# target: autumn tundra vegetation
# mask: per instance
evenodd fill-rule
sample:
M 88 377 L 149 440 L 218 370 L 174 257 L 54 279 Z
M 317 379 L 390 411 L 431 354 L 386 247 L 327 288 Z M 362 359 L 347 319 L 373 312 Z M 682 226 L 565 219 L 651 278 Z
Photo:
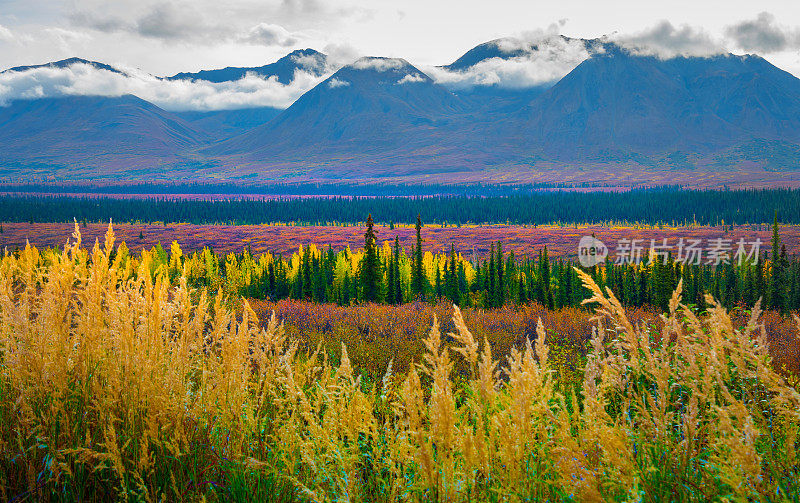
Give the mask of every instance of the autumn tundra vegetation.
M 0 493 L 5 501 L 530 501 L 719 501 L 750 500 L 797 501 L 800 493 L 797 453 L 800 406 L 796 374 L 776 366 L 758 301 L 747 313 L 737 308 L 732 316 L 712 295 L 705 295 L 702 310 L 683 301 L 687 280 L 681 277 L 663 309 L 626 308 L 610 288 L 602 289 L 590 273 L 573 270 L 586 292 L 582 302 L 590 328 L 586 337 L 555 332 L 546 324 L 559 317 L 538 317 L 523 339 L 502 343 L 480 319 L 490 311 L 453 305 L 408 304 L 406 309 L 433 310 L 430 325 L 422 332 L 396 334 L 415 354 L 390 358 L 380 373 L 363 371 L 350 355 L 361 348 L 304 340 L 271 313 L 257 314 L 248 300 L 211 286 L 194 286 L 189 260 L 158 263 L 155 254 L 128 255 L 109 227 L 104 243 L 83 248 L 79 226 L 65 248 L 40 250 L 30 246 L 0 258 Z M 796 348 L 799 319 L 780 317 L 794 339 L 784 344 Z M 367 250 L 361 260 L 371 268 L 381 257 Z M 529 306 L 528 316 L 548 310 Z
M 578 307 L 589 295 L 576 272 L 577 261 L 566 257 L 551 258 L 545 245 L 533 256 L 504 252 L 504 242 L 491 243 L 483 256 L 457 249 L 453 243 L 448 244 L 445 251 L 431 251 L 426 245 L 422 233 L 422 220 L 418 220 L 410 249 L 401 246 L 398 238 L 386 239 L 380 247 L 369 214 L 360 249 L 319 247 L 309 243 L 286 255 L 268 252 L 256 254 L 246 248 L 237 252 L 219 253 L 209 246 L 186 252 L 176 240 L 166 249 L 159 243 L 137 254 L 122 243 L 115 252 L 125 259 L 148 260 L 154 271 L 164 267 L 172 279 L 185 273 L 190 286 L 224 290 L 230 296 L 274 301 L 288 299 L 345 305 L 361 302 L 400 304 L 420 300 L 434 303 L 445 300 L 463 307 L 492 308 L 536 302 L 549 308 Z M 610 254 L 604 263 L 584 270 L 602 288 L 610 286 L 624 306 L 655 306 L 665 311 L 672 292 L 680 280 L 684 280 L 684 301 L 702 310 L 705 306 L 705 292 L 710 293 L 729 309 L 751 307 L 761 297 L 768 307 L 785 313 L 800 309 L 800 260 L 797 255 L 790 255 L 781 239 L 778 224 L 774 221 L 771 242 L 764 242 L 760 250 L 748 244 L 739 255 L 735 240 L 728 238 L 730 250 L 719 255 L 717 260 L 682 260 L 673 254 L 648 255 L 646 242 L 638 263 L 631 257 L 617 264 Z M 137 247 L 135 239 L 129 247 Z

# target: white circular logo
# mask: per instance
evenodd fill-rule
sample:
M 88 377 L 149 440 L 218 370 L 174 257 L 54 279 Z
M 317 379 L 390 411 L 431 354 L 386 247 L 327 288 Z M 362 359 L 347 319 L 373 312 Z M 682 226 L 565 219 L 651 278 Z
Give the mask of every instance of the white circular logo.
M 608 250 L 604 243 L 593 236 L 585 236 L 580 239 L 578 249 L 578 257 L 580 264 L 584 267 L 592 267 L 605 261 L 608 254 Z

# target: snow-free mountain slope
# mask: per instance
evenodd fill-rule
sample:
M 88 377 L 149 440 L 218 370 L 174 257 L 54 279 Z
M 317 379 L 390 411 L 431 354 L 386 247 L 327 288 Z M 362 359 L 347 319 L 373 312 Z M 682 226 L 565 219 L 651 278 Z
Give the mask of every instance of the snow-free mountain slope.
M 533 100 L 522 114 L 529 145 L 556 159 L 576 159 L 585 156 L 601 160 L 611 160 L 627 153 L 660 154 L 675 152 L 702 154 L 718 151 L 758 138 L 797 140 L 800 123 L 792 112 L 800 109 L 800 81 L 759 58 L 729 55 L 706 58 L 676 58 L 664 60 L 656 57 L 633 55 L 622 49 L 597 55 L 585 61 L 551 88 Z
M 156 157 L 172 162 L 178 153 L 194 147 L 206 140 L 206 136 L 178 117 L 134 96 L 123 96 L 118 98 L 74 96 L 70 97 L 15 101 L 9 106 L 0 108 L 0 149 L 4 161 L 23 161 L 50 162 L 59 165 L 73 164 L 91 168 L 98 158 L 108 162 L 135 157 L 151 158 Z
M 316 76 L 323 76 L 328 70 L 328 59 L 326 55 L 311 49 L 294 51 L 275 62 L 259 67 L 229 67 L 211 70 L 203 70 L 196 72 L 182 72 L 167 78 L 171 80 L 199 80 L 217 83 L 234 81 L 239 80 L 250 74 L 266 78 L 275 77 L 280 84 L 288 85 L 294 80 L 296 71 L 303 71 Z
M 301 97 L 290 107 L 269 123 L 211 149 L 215 152 L 229 154 L 279 154 L 311 151 L 344 153 L 357 157 L 360 153 L 404 147 L 410 141 L 424 134 L 437 134 L 437 129 L 446 130 L 469 110 L 467 105 L 424 73 L 404 60 L 387 58 L 363 58 L 350 65 L 344 67 Z
M 119 74 L 125 74 L 125 72 L 107 64 L 91 61 L 75 57 L 67 59 L 35 65 L 19 66 L 10 68 L 0 73 L 11 72 L 22 72 L 46 68 L 55 69 L 62 69 L 81 64 L 90 66 L 98 70 L 103 70 Z

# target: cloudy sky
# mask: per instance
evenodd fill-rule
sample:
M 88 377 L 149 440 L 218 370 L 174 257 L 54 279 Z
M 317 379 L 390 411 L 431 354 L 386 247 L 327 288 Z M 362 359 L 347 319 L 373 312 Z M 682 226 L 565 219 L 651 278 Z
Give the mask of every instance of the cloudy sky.
M 795 0 L 669 0 L 563 0 L 558 2 L 531 0 L 271 0 L 225 0 L 159 1 L 145 0 L 0 0 L 0 68 L 75 56 L 138 67 L 150 73 L 165 74 L 229 65 L 255 66 L 278 58 L 292 49 L 308 47 L 333 52 L 402 57 L 418 65 L 447 64 L 474 45 L 491 39 L 545 29 L 554 24 L 565 35 L 588 38 L 611 34 L 651 37 L 666 43 L 694 45 L 720 44 L 734 52 L 758 52 L 793 73 L 800 75 L 800 4 Z M 656 29 L 665 21 L 669 22 L 673 32 Z
M 473 46 L 495 38 L 511 36 L 530 39 L 556 33 L 583 38 L 606 36 L 627 45 L 649 48 L 660 55 L 702 55 L 730 51 L 736 53 L 758 53 L 780 67 L 800 77 L 800 3 L 796 0 L 713 0 L 562 0 L 557 2 L 534 0 L 227 0 L 158 1 L 146 0 L 0 0 L 0 68 L 46 62 L 73 56 L 141 70 L 142 74 L 169 75 L 179 72 L 228 66 L 259 66 L 275 60 L 294 49 L 310 47 L 331 54 L 337 62 L 346 63 L 361 55 L 401 57 L 422 68 L 450 63 Z M 133 81 L 103 83 L 113 89 L 148 87 L 138 94 L 201 93 L 217 96 L 221 89 L 235 103 L 239 89 L 222 88 L 184 89 L 155 87 L 144 75 Z M 46 79 L 55 85 L 75 87 L 81 75 L 36 76 L 11 82 L 0 81 L 0 90 L 12 97 L 32 92 L 31 83 Z M 262 89 L 260 82 L 249 82 L 249 96 L 261 92 L 260 104 L 271 104 L 269 96 L 282 93 L 275 103 L 284 106 L 317 81 L 308 79 L 295 89 Z M 581 61 L 585 55 L 569 54 L 564 61 L 551 61 L 564 51 L 559 48 L 546 58 L 554 67 L 546 70 L 556 77 Z M 47 85 L 40 86 L 34 92 L 47 93 Z M 195 108 L 221 108 L 204 104 Z M 451 78 L 440 74 L 436 80 Z

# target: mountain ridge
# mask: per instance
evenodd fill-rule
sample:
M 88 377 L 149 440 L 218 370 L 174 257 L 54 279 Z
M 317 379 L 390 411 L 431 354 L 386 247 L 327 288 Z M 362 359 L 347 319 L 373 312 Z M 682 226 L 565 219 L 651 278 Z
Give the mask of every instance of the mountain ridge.
M 304 49 L 294 51 L 272 63 L 257 67 L 227 67 L 219 69 L 205 70 L 194 72 L 182 72 L 165 78 L 168 80 L 199 80 L 216 83 L 236 81 L 241 79 L 250 74 L 256 75 L 267 78 L 275 77 L 281 84 L 287 85 L 293 81 L 295 72 L 299 70 L 307 71 L 316 76 L 322 76 L 327 70 L 328 56 L 313 49 Z
M 77 57 L 72 57 L 65 59 L 36 65 L 18 66 L 1 71 L 0 74 L 10 72 L 22 72 L 44 68 L 63 69 L 76 64 L 83 64 L 91 66 L 99 70 L 104 70 L 123 75 L 127 75 L 125 72 L 107 64 L 88 60 Z
M 565 43 L 589 55 L 553 84 L 524 87 L 484 86 L 470 92 L 450 86 L 433 71 L 427 72 L 401 58 L 363 57 L 333 72 L 325 55 L 312 50 L 295 51 L 263 68 L 280 63 L 295 73 L 299 58 L 307 57 L 326 78 L 285 109 L 256 108 L 213 112 L 167 112 L 135 97 L 86 100 L 70 95 L 60 101 L 18 100 L 0 111 L 0 164 L 45 166 L 50 162 L 101 172 L 113 165 L 117 173 L 127 162 L 142 166 L 178 166 L 182 169 L 211 169 L 230 177 L 242 170 L 280 178 L 296 172 L 333 179 L 363 176 L 444 176 L 449 173 L 530 172 L 546 169 L 624 170 L 636 165 L 655 170 L 695 170 L 713 175 L 733 169 L 777 172 L 798 169 L 800 158 L 800 80 L 756 55 L 663 58 L 637 53 L 601 39 L 573 39 L 562 36 L 546 47 L 515 39 L 498 39 L 478 45 L 442 69 L 459 72 L 506 57 L 518 64 L 541 50 L 553 51 Z M 73 58 L 49 64 L 18 68 L 12 71 L 93 63 Z M 207 71 L 235 70 L 207 78 L 236 79 L 253 69 L 232 68 Z M 200 78 L 198 73 L 176 74 L 185 80 Z M 268 78 L 291 78 L 273 73 Z

